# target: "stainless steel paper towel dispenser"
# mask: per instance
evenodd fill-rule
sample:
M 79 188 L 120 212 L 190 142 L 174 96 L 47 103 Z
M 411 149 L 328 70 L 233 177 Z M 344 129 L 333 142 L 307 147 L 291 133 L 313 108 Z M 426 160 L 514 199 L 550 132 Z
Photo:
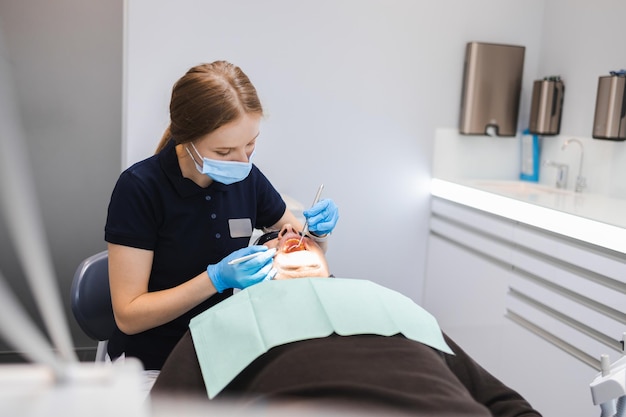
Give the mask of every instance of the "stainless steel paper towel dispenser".
M 564 92 L 564 86 L 563 82 L 559 76 L 551 76 L 534 82 L 533 87 L 529 128 L 530 133 L 538 135 L 555 135 L 559 134 L 561 121 Z
M 488 134 L 493 129 L 498 136 L 515 136 L 517 131 L 517 125 L 523 70 L 525 47 L 521 46 L 474 42 L 469 42 L 466 47 L 463 82 L 460 123 L 460 134 L 481 135 Z
M 621 141 L 626 140 L 626 71 L 622 71 L 616 72 L 611 72 L 611 76 L 599 76 L 592 138 L 616 140 Z

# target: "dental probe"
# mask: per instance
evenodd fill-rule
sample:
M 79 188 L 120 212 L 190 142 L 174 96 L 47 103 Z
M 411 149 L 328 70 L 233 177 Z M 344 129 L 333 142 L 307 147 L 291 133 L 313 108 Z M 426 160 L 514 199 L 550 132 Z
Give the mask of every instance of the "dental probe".
M 301 237 L 298 243 L 297 247 L 299 247 L 301 244 L 308 228 L 308 219 L 305 220 L 304 228 L 303 226 Z M 317 192 L 314 200 L 312 204 L 313 207 L 319 200 L 321 195 L 321 193 L 325 185 L 321 184 Z
M 262 251 L 254 253 L 248 255 L 237 258 L 228 262 L 229 265 L 238 264 L 258 256 L 267 252 L 268 251 Z M 275 253 L 276 249 L 274 248 L 270 249 L 267 250 L 269 251 L 274 251 Z

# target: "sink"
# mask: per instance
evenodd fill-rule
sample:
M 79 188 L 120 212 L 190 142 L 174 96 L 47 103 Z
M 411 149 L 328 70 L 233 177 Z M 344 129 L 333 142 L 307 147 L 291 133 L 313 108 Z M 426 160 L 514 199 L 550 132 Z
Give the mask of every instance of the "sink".
M 432 196 L 526 224 L 552 231 L 558 234 L 585 241 L 603 248 L 615 250 L 621 258 L 626 252 L 626 198 L 589 193 L 577 193 L 543 184 L 517 180 L 477 179 L 460 179 L 448 180 L 434 177 L 431 182 L 431 192 Z
M 509 194 L 530 196 L 531 195 L 574 195 L 572 191 L 565 190 L 536 183 L 524 181 L 496 180 L 474 180 L 467 183 L 472 187 L 501 194 Z

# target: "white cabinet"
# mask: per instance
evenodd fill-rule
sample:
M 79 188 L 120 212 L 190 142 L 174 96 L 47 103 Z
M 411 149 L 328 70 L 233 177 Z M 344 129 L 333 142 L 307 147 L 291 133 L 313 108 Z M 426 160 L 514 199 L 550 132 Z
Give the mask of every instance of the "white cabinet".
M 436 317 L 443 330 L 469 354 L 490 372 L 497 374 L 501 367 L 502 333 L 506 323 L 505 312 L 505 303 L 507 288 L 507 275 L 511 272 L 502 265 L 490 261 L 482 256 L 440 236 L 431 235 L 429 239 L 429 252 L 423 301 L 423 306 Z
M 599 408 L 592 404 L 589 385 L 598 372 L 600 354 L 609 354 L 612 362 L 622 355 L 620 341 L 626 328 L 626 255 L 618 253 L 438 198 L 433 198 L 428 257 L 423 303 L 424 307 L 435 315 L 443 330 L 489 371 L 523 395 L 546 417 L 599 415 Z

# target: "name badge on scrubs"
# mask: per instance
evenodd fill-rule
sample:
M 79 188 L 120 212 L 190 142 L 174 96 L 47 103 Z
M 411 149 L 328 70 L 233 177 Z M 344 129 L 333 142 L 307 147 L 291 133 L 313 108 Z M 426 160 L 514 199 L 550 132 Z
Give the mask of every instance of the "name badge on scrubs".
M 229 219 L 229 223 L 230 237 L 232 238 L 251 237 L 253 230 L 252 226 L 251 219 L 247 218 L 241 218 L 239 219 Z

